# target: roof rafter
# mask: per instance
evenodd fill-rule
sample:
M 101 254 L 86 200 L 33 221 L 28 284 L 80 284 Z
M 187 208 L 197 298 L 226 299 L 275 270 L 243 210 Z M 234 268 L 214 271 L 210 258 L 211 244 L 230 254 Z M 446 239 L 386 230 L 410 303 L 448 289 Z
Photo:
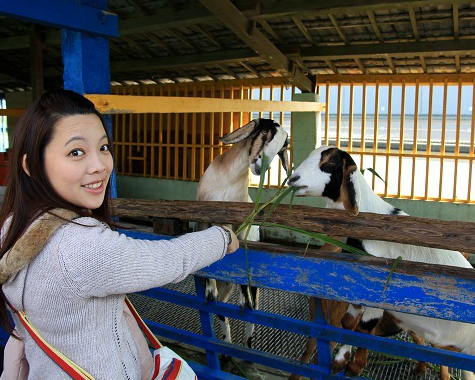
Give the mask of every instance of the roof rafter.
M 356 58 L 354 60 L 357 64 L 359 68 L 362 72 L 363 74 L 367 74 L 366 68 L 365 67 L 361 60 L 362 59 Z
M 420 37 L 418 29 L 417 22 L 414 10 L 412 7 L 409 7 L 408 10 L 410 18 L 414 36 L 416 40 L 416 41 L 420 41 Z
M 354 59 L 354 57 L 384 57 L 388 54 L 394 57 L 415 54 L 421 55 L 429 53 L 440 53 L 445 52 L 453 54 L 454 51 L 461 52 L 473 52 L 475 49 L 475 39 L 449 40 L 427 41 L 396 43 L 374 44 L 356 44 L 341 46 L 329 46 L 307 47 L 300 49 L 301 58 L 306 59 L 316 59 L 320 60 L 342 58 Z
M 338 22 L 333 14 L 329 13 L 328 16 L 336 30 L 342 40 L 345 44 L 348 44 L 348 40 L 339 25 Z
M 275 32 L 266 20 L 260 20 L 259 22 L 262 26 L 277 42 L 282 43 L 283 41 L 279 35 Z
M 260 56 L 283 76 L 289 77 L 292 82 L 303 91 L 311 91 L 313 86 L 311 80 L 304 75 L 298 66 L 291 61 L 261 32 L 234 5 L 230 0 L 200 0 L 200 2 L 214 14 L 232 31 L 252 49 L 260 55 Z
M 366 12 L 370 21 L 372 28 L 378 39 L 380 43 L 384 43 L 384 39 L 380 31 L 376 22 L 375 17 L 373 11 L 369 10 Z
M 313 44 L 314 46 L 315 42 L 312 36 L 301 20 L 297 17 L 291 17 L 291 18 L 294 23 L 305 37 L 309 43 Z
M 459 25 L 458 4 L 454 4 L 452 5 L 453 9 L 453 16 L 454 34 L 454 38 L 457 39 L 459 38 Z

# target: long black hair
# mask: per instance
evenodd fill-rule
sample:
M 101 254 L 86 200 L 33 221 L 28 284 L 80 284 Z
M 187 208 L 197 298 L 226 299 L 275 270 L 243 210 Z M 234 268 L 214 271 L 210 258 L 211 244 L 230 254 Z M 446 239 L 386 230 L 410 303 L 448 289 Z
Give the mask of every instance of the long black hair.
M 110 225 L 115 225 L 111 221 L 111 214 L 109 202 L 111 187 L 109 180 L 106 189 L 106 195 L 101 206 L 94 210 L 85 210 L 72 204 L 61 198 L 53 188 L 45 173 L 44 164 L 44 153 L 46 147 L 52 139 L 55 131 L 55 127 L 62 118 L 70 116 L 95 114 L 101 121 L 113 152 L 111 138 L 103 116 L 96 110 L 94 104 L 84 97 L 72 91 L 61 89 L 56 89 L 45 93 L 27 109 L 15 129 L 11 151 L 10 168 L 6 184 L 6 189 L 4 199 L 0 208 L 0 227 L 4 226 L 6 220 L 11 216 L 8 229 L 3 234 L 0 249 L 0 259 L 8 252 L 36 218 L 54 208 L 61 208 L 70 210 L 81 216 L 92 216 Z M 6 306 L 6 299 L 2 288 L 0 296 L 0 326 L 12 336 L 13 327 L 9 319 Z M 29 176 L 23 169 L 22 164 L 25 154 Z

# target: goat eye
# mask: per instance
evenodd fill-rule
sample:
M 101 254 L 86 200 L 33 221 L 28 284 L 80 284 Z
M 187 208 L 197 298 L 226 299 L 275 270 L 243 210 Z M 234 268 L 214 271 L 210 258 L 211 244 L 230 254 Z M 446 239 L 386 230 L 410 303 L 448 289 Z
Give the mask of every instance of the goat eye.
M 262 135 L 266 135 L 267 133 L 267 131 L 266 130 L 262 130 L 261 133 Z

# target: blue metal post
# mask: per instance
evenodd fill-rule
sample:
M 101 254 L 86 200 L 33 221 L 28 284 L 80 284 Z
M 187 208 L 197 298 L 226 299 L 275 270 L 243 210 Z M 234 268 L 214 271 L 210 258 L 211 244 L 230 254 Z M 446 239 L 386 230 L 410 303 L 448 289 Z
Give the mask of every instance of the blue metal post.
M 317 352 L 316 354 L 318 358 L 318 365 L 324 368 L 327 368 L 330 374 L 331 363 L 332 357 L 331 353 L 330 342 L 326 340 L 317 339 Z M 317 298 L 315 300 L 316 313 L 315 314 L 315 322 L 321 324 L 327 324 L 322 308 L 321 299 Z
M 63 80 L 64 78 L 64 88 L 69 89 L 81 94 L 110 94 L 110 88 L 109 44 L 107 39 L 103 37 L 99 37 L 66 29 L 62 29 L 62 50 L 64 69 Z M 82 5 L 103 9 L 107 9 L 107 0 L 81 0 Z M 112 197 L 117 197 L 116 186 L 116 176 L 115 169 L 110 178 L 111 183 Z M 112 126 L 110 116 L 106 116 L 106 122 L 110 134 L 112 137 Z
M 213 323 L 213 318 L 212 314 L 205 311 L 199 311 L 199 312 L 203 335 L 215 339 L 215 333 Z M 206 349 L 207 364 L 210 369 L 220 369 L 220 364 L 218 354 L 214 351 Z M 205 288 L 204 283 L 205 279 L 201 277 L 195 276 L 195 283 L 196 293 L 199 298 L 205 299 Z

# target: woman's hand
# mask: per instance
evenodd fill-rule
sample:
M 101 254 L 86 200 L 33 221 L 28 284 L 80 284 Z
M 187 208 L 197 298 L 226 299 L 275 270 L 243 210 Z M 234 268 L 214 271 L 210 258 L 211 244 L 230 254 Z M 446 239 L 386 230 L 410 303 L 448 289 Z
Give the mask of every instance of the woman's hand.
M 228 246 L 227 251 L 228 254 L 235 252 L 239 247 L 239 241 L 237 237 L 231 229 L 225 226 L 221 227 L 226 230 L 230 231 L 231 235 L 231 242 Z

